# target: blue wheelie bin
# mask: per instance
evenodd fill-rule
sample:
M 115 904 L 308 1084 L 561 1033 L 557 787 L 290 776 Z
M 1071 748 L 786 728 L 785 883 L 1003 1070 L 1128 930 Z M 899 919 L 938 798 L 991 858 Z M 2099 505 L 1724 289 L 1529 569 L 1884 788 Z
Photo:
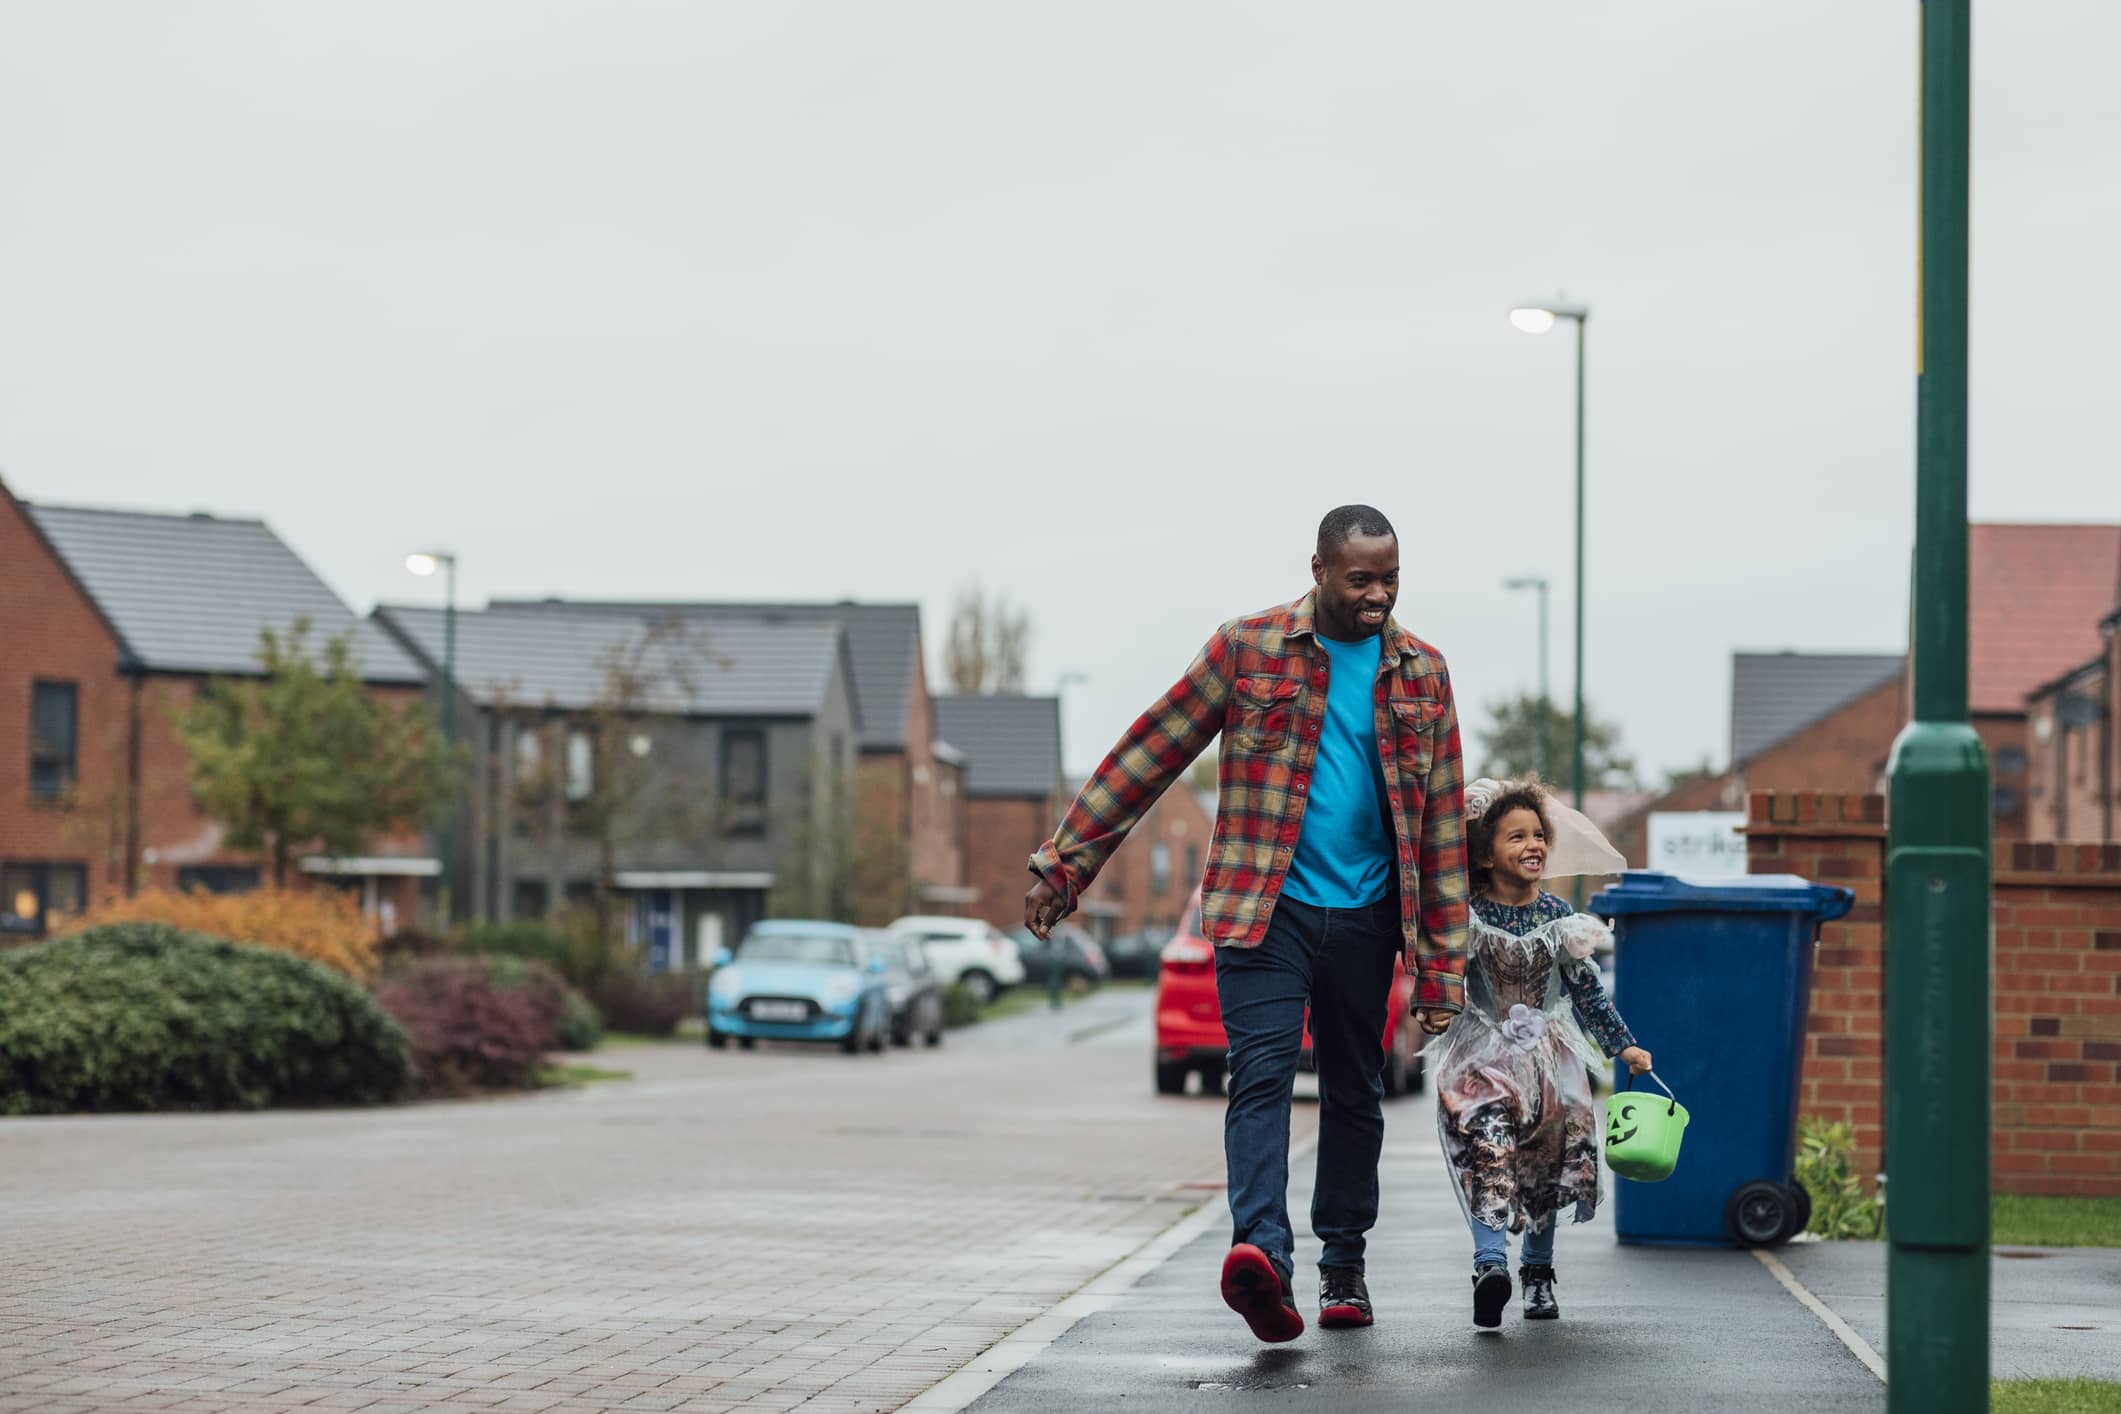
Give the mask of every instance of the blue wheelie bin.
M 1854 902 L 1853 891 L 1784 874 L 1695 881 L 1653 872 L 1632 872 L 1591 899 L 1588 911 L 1612 920 L 1615 932 L 1615 1003 L 1655 1059 L 1657 1072 L 1691 1115 L 1675 1173 L 1659 1183 L 1639 1183 L 1612 1176 L 1617 1237 L 1623 1244 L 1774 1246 L 1801 1232 L 1811 1204 L 1793 1178 L 1800 1076 L 1814 948 L 1821 923 L 1844 916 Z

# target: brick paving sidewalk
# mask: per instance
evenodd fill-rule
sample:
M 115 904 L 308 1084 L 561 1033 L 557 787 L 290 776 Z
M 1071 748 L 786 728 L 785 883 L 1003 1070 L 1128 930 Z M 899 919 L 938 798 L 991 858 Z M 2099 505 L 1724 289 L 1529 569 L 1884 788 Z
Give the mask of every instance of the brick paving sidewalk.
M 1220 1105 L 1151 1095 L 1145 995 L 1089 1001 L 1065 1025 L 1039 1018 L 972 1043 L 870 1058 L 787 1050 L 711 1052 L 689 1045 L 603 1052 L 598 1063 L 635 1069 L 639 1079 L 531 1098 L 363 1111 L 0 1121 L 0 1409 L 52 1413 L 112 1409 L 873 1411 L 897 1407 L 1220 1191 L 1197 1182 L 1220 1171 Z

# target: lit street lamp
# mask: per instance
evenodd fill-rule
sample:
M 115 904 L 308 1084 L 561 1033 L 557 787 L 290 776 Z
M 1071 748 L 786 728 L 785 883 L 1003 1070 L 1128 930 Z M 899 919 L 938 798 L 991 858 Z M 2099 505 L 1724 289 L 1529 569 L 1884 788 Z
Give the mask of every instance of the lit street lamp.
M 1539 769 L 1542 782 L 1551 785 L 1551 705 L 1548 676 L 1548 624 L 1549 580 L 1543 576 L 1523 576 L 1505 580 L 1504 587 L 1509 590 L 1536 589 L 1538 596 L 1538 641 Z
M 1559 299 L 1528 302 L 1509 311 L 1512 325 L 1527 334 L 1545 334 L 1560 320 L 1572 320 L 1576 327 L 1575 469 L 1575 571 L 1574 604 L 1575 655 L 1572 736 L 1573 804 L 1580 812 L 1584 802 L 1585 778 L 1584 749 L 1584 554 L 1585 502 L 1584 452 L 1584 368 L 1585 334 L 1589 312 L 1587 306 L 1569 304 Z
M 455 745 L 456 558 L 452 553 L 431 550 L 411 553 L 406 557 L 405 566 L 409 572 L 424 578 L 445 571 L 445 589 L 442 722 L 446 743 L 453 749 Z M 453 797 L 440 827 L 441 869 L 439 902 L 443 926 L 448 927 L 453 919 L 454 825 L 456 802 Z

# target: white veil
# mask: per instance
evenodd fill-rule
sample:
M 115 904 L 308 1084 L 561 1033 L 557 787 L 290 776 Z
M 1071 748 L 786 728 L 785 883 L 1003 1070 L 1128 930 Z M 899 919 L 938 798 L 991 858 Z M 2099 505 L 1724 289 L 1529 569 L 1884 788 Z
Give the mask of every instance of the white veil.
M 1548 855 L 1541 879 L 1619 875 L 1628 868 L 1624 854 L 1611 845 L 1589 819 L 1540 786 L 1554 837 L 1548 841 Z M 1531 784 L 1527 782 L 1503 781 L 1483 777 L 1468 784 L 1464 792 L 1467 823 L 1480 819 L 1492 801 L 1507 790 Z

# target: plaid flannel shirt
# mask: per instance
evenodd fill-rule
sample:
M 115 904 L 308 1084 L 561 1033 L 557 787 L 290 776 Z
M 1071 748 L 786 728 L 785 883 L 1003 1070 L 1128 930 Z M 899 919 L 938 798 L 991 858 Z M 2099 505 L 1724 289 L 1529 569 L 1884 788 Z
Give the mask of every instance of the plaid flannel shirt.
M 1295 602 L 1231 621 L 1218 629 L 1181 679 L 1140 717 L 1084 787 L 1055 832 L 1030 858 L 1030 868 L 1056 891 L 1070 910 L 1129 831 L 1217 734 L 1221 735 L 1218 808 L 1203 886 L 1203 931 L 1216 946 L 1255 947 L 1262 941 L 1294 853 L 1325 713 L 1330 663 L 1313 630 L 1314 594 Z M 1403 941 L 1417 1007 L 1456 1010 L 1462 1006 L 1468 913 L 1461 744 L 1447 669 L 1441 654 L 1391 621 L 1384 627 L 1373 717 L 1396 844 Z

